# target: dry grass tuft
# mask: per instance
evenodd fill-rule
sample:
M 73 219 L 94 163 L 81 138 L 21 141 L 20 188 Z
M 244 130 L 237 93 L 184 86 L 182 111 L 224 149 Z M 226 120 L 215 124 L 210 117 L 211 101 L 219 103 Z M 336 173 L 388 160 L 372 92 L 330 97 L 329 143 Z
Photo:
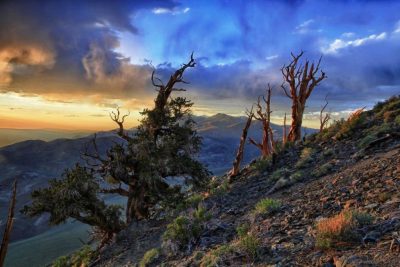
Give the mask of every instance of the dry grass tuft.
M 354 212 L 350 211 L 343 211 L 337 215 L 333 217 L 322 220 L 317 223 L 316 228 L 317 233 L 316 240 L 316 246 L 320 248 L 327 248 L 336 247 L 341 244 L 346 243 L 351 243 L 359 239 L 358 235 L 355 230 L 359 224 Z

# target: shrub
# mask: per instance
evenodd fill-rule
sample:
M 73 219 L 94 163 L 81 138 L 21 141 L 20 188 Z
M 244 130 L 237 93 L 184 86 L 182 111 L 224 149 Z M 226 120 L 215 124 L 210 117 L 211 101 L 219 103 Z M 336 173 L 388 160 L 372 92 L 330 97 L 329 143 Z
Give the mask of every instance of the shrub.
M 178 247 L 178 248 L 182 248 L 189 245 L 194 242 L 199 238 L 204 227 L 205 222 L 211 218 L 211 215 L 207 213 L 204 207 L 199 206 L 190 216 L 180 216 L 176 218 L 173 222 L 167 225 L 167 229 L 163 235 L 163 240 L 172 243 Z
M 305 172 L 301 171 L 297 171 L 290 176 L 290 181 L 294 183 L 294 182 L 298 182 L 304 179 L 305 175 Z
M 222 245 L 210 251 L 205 255 L 203 257 L 200 262 L 200 267 L 212 267 L 221 266 L 223 263 L 224 257 L 234 251 L 233 247 L 230 245 Z
M 349 116 L 349 117 L 341 126 L 339 130 L 335 135 L 336 139 L 340 140 L 349 137 L 354 133 L 356 129 L 358 129 L 363 126 L 366 120 L 367 116 L 365 112 L 363 112 L 363 109 L 359 109 L 355 111 Z
M 329 157 L 335 154 L 333 149 L 331 148 L 327 149 L 323 151 L 323 156 L 325 157 Z
M 245 237 L 243 236 L 247 235 L 248 232 L 250 228 L 248 224 L 241 224 L 243 225 L 239 225 L 236 229 L 236 231 L 239 237 Z
M 319 140 L 326 141 L 331 138 L 335 136 L 338 133 L 345 121 L 344 119 L 339 119 L 341 120 L 334 121 L 330 126 L 330 127 L 323 129 L 323 131 L 319 133 L 318 132 L 317 139 Z
M 262 158 L 253 163 L 251 167 L 255 170 L 260 172 L 261 173 L 265 172 L 266 171 L 270 168 L 272 167 L 272 162 L 271 157 L 267 157 L 269 158 L 262 159 Z
M 400 125 L 400 115 L 398 115 L 394 120 L 395 124 Z
M 139 267 L 145 267 L 149 265 L 155 261 L 159 256 L 160 254 L 160 250 L 155 248 L 148 250 L 144 255 L 139 264 Z
M 355 219 L 359 226 L 363 226 L 370 225 L 373 223 L 374 219 L 375 218 L 371 215 L 367 213 L 358 211 L 352 211 L 352 215 L 354 219 Z
M 317 223 L 316 228 L 316 246 L 323 249 L 340 246 L 340 244 L 358 241 L 360 237 L 356 231 L 357 227 L 366 225 L 372 223 L 373 217 L 365 213 L 354 211 L 345 210 L 333 217 L 321 220 Z
M 251 233 L 247 233 L 246 235 L 241 237 L 238 244 L 241 249 L 253 260 L 257 257 L 260 245 L 260 242 L 258 238 Z
M 321 166 L 318 167 L 312 171 L 312 175 L 318 178 L 319 177 L 323 176 L 327 174 L 332 170 L 333 166 L 331 163 L 326 163 Z
M 92 251 L 91 247 L 86 245 L 79 250 L 68 256 L 64 256 L 60 257 L 53 262 L 52 266 L 55 267 L 71 267 L 69 266 L 78 267 L 84 267 L 89 266 L 89 264 L 91 260 L 94 256 L 94 251 Z
M 196 208 L 204 198 L 202 194 L 199 193 L 195 193 L 185 199 L 182 203 L 178 203 L 176 207 L 177 210 L 180 211 L 187 208 Z
M 289 175 L 290 171 L 286 168 L 281 168 L 279 169 L 278 169 L 271 174 L 270 178 L 272 181 L 276 181 L 283 177 L 285 177 Z
M 364 137 L 359 141 L 357 145 L 359 148 L 363 148 L 365 147 L 371 142 L 385 134 L 389 133 L 393 131 L 392 126 L 388 123 L 384 123 L 380 125 L 376 125 L 367 130 Z
M 301 153 L 300 157 L 295 166 L 297 168 L 302 168 L 306 167 L 311 163 L 313 158 L 312 157 L 315 152 L 312 148 L 305 147 L 301 152 Z
M 254 210 L 255 214 L 271 214 L 277 211 L 281 208 L 282 205 L 280 201 L 275 199 L 267 198 L 260 200 L 256 205 Z
M 389 98 L 389 99 L 380 105 L 376 105 L 375 109 L 374 107 L 375 112 L 377 112 L 377 116 L 384 116 L 385 113 L 389 111 L 395 111 L 400 109 L 400 96 L 396 96 Z
M 228 180 L 224 180 L 221 184 L 214 184 L 210 190 L 210 194 L 213 195 L 219 196 L 225 194 L 229 189 L 229 184 Z
M 172 223 L 168 224 L 167 229 L 163 236 L 164 241 L 165 240 L 169 239 L 175 241 L 180 244 L 185 244 L 189 243 L 192 233 L 191 224 L 190 219 L 184 216 L 177 216 Z
M 58 258 L 52 263 L 52 267 L 69 267 L 70 265 L 70 260 L 68 256 L 62 256 Z

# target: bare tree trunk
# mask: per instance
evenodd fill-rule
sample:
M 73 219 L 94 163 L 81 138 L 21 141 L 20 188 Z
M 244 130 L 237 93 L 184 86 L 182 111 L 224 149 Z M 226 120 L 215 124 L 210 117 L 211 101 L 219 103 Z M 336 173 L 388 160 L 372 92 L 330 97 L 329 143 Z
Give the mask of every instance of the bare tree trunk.
M 264 158 L 272 154 L 274 150 L 274 146 L 273 134 L 272 130 L 270 126 L 270 115 L 272 112 L 270 106 L 271 95 L 272 89 L 268 83 L 267 96 L 268 97 L 262 96 L 265 106 L 264 111 L 261 105 L 261 97 L 258 98 L 256 115 L 254 115 L 255 119 L 261 121 L 263 128 L 263 135 L 261 143 L 257 143 L 256 141 L 249 137 L 249 142 L 257 147 L 261 150 L 262 157 Z
M 1 246 L 0 251 L 0 267 L 2 267 L 6 256 L 11 232 L 14 220 L 14 212 L 16 201 L 17 184 L 17 180 L 15 180 L 13 186 L 13 190 L 9 208 L 7 222 L 5 228 Z
M 290 141 L 298 141 L 301 137 L 302 119 L 307 100 L 315 88 L 322 80 L 326 78 L 326 74 L 322 71 L 319 77 L 316 76 L 320 70 L 321 57 L 317 64 L 311 63 L 307 60 L 303 66 L 298 64 L 299 60 L 303 54 L 303 50 L 299 55 L 295 56 L 292 52 L 292 60 L 288 66 L 284 66 L 281 70 L 284 80 L 284 82 L 281 86 L 287 97 L 291 99 L 292 103 L 292 118 L 291 127 L 287 139 Z M 285 81 L 289 86 L 289 92 L 285 86 Z
M 229 179 L 230 179 L 238 174 L 240 169 L 240 164 L 243 158 L 244 148 L 247 137 L 248 130 L 251 125 L 252 120 L 254 116 L 253 109 L 253 107 L 248 113 L 248 117 L 244 128 L 243 129 L 241 137 L 239 146 L 232 169 L 229 173 Z
M 282 141 L 283 145 L 285 145 L 287 141 L 287 136 L 286 121 L 286 112 L 284 116 L 283 132 Z
M 320 132 L 322 132 L 327 125 L 330 119 L 331 118 L 329 113 L 327 112 L 324 117 L 323 114 L 323 113 L 328 104 L 327 97 L 326 95 L 325 99 L 326 103 L 322 108 L 320 112 Z

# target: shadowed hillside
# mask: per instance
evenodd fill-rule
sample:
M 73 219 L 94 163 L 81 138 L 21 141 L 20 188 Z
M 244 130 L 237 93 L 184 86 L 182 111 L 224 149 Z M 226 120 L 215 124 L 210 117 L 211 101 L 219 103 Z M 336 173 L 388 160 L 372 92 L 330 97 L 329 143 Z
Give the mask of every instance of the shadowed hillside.
M 19 181 L 17 211 L 30 202 L 30 195 L 32 190 L 46 186 L 48 179 L 59 176 L 65 169 L 73 166 L 78 162 L 84 163 L 80 157 L 84 145 L 90 140 L 91 136 L 75 139 L 60 139 L 48 142 L 38 140 L 34 141 L 26 141 L 0 148 L 0 179 L 1 183 L 0 192 L 0 201 L 2 206 L 6 206 L 9 199 L 9 188 L 5 185 L 10 185 L 16 176 Z M 199 157 L 215 174 L 220 174 L 228 170 L 231 166 L 241 131 L 246 119 L 245 117 L 234 117 L 223 114 L 218 114 L 210 117 L 196 117 L 198 131 L 203 138 L 204 145 Z M 17 218 L 11 237 L 13 241 L 24 239 L 40 234 L 49 229 L 46 216 L 30 219 L 17 213 Z M 97 133 L 97 140 L 101 153 L 105 153 L 106 149 L 118 138 L 111 132 Z M 250 146 L 246 152 L 244 162 L 248 163 L 258 155 L 258 151 Z M 260 125 L 256 122 L 249 134 L 260 139 Z M 272 125 L 278 137 L 282 131 L 280 126 Z M 5 216 L 7 209 L 1 209 L 1 217 Z M 82 231 L 81 227 L 77 227 L 77 231 Z M 5 226 L 1 224 L 0 231 Z M 314 129 L 308 129 L 310 133 Z

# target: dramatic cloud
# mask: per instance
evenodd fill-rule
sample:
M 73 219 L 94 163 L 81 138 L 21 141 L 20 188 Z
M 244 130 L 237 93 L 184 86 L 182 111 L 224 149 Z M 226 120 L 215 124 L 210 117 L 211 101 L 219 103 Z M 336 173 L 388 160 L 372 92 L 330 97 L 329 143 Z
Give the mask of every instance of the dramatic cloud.
M 273 99 L 275 116 L 279 116 L 289 109 L 288 101 L 280 87 L 282 80 L 281 67 L 291 61 L 290 52 L 297 53 L 305 51 L 304 58 L 316 61 L 323 55 L 321 66 L 328 76 L 312 95 L 307 107 L 311 119 L 329 94 L 331 110 L 339 115 L 361 106 L 370 106 L 375 102 L 400 92 L 400 7 L 400 1 L 319 1 L 315 0 L 281 1 L 200 1 L 190 0 L 174 1 L 151 0 L 143 1 L 47 1 L 3 1 L 0 6 L 0 91 L 4 93 L 15 93 L 21 96 L 39 96 L 48 102 L 69 103 L 92 102 L 101 110 L 88 113 L 92 120 L 103 109 L 114 108 L 120 105 L 136 111 L 151 103 L 154 93 L 150 78 L 154 64 L 157 74 L 164 80 L 194 52 L 197 63 L 196 68 L 188 70 L 184 78 L 191 83 L 183 86 L 189 89 L 185 94 L 195 101 L 197 109 L 205 113 L 220 112 L 239 113 L 252 104 L 259 95 L 263 94 L 268 83 L 274 86 Z
M 140 30 L 132 24 L 132 17 L 138 10 L 157 8 L 172 9 L 177 5 L 171 1 L 121 1 L 114 3 L 107 1 L 5 1 L 0 4 L 0 22 L 2 29 L 0 35 L 0 84 L 3 91 L 11 91 L 29 94 L 35 94 L 48 95 L 54 98 L 58 95 L 103 95 L 107 97 L 126 97 L 133 94 L 140 95 L 142 91 L 148 88 L 146 81 L 151 73 L 151 67 L 144 65 L 135 66 L 129 63 L 129 59 L 114 50 L 120 46 L 118 32 L 128 32 L 132 34 L 140 34 Z

